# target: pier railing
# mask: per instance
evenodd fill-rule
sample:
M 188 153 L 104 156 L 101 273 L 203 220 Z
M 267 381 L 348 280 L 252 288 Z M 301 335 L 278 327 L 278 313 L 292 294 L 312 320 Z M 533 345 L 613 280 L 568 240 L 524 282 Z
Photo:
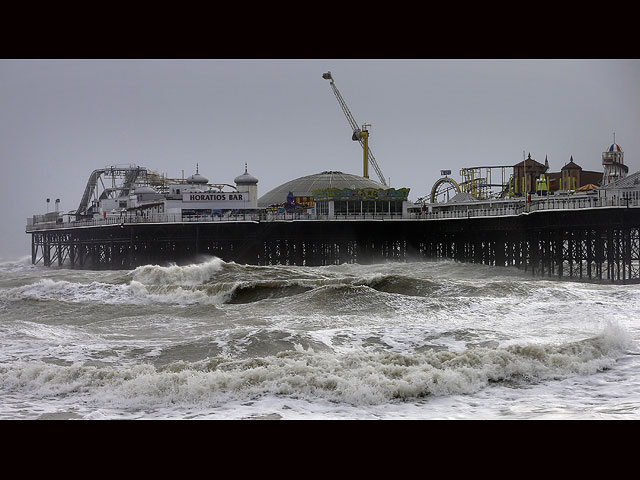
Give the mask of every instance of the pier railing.
M 565 197 L 551 198 L 537 199 L 527 203 L 523 202 L 515 206 L 502 206 L 498 200 L 487 208 L 480 208 L 472 203 L 466 204 L 458 204 L 450 210 L 443 209 L 439 211 L 415 214 L 411 218 L 441 219 L 517 215 L 540 211 L 557 210 L 570 210 L 617 207 L 640 207 L 640 200 L 623 198 L 602 199 L 595 197 L 570 198 Z
M 31 217 L 27 219 L 27 232 L 42 230 L 89 227 L 131 224 L 158 223 L 193 223 L 204 222 L 208 223 L 245 222 L 261 222 L 307 220 L 387 220 L 409 218 L 401 213 L 383 214 L 366 213 L 357 215 L 353 214 L 339 214 L 333 215 L 294 213 L 281 213 L 277 214 L 240 214 L 226 215 L 184 216 L 175 214 L 127 215 L 68 222 L 44 222 L 34 223 Z
M 155 214 L 112 216 L 104 218 L 70 222 L 50 221 L 34 221 L 34 217 L 27 218 L 26 232 L 45 230 L 132 224 L 157 223 L 236 222 L 263 222 L 305 220 L 374 221 L 413 220 L 435 220 L 518 215 L 551 210 L 570 210 L 615 207 L 640 207 L 640 200 L 623 198 L 601 199 L 596 197 L 566 198 L 568 197 L 537 199 L 527 203 L 523 201 L 516 205 L 512 204 L 505 206 L 499 200 L 485 208 L 478 208 L 478 204 L 457 204 L 449 211 L 445 205 L 433 206 L 437 211 L 414 213 L 390 213 L 334 214 L 335 215 L 297 213 L 212 215 L 200 216 L 184 216 L 180 214 Z

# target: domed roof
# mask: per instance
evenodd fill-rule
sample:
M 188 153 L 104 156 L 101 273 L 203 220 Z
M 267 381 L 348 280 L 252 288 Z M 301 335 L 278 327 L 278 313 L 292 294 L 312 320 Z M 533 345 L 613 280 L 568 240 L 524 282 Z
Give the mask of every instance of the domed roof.
M 186 182 L 190 184 L 206 184 L 208 183 L 208 179 L 198 173 L 197 173 L 190 176 L 186 179 Z
M 258 179 L 254 176 L 248 173 L 247 169 L 247 165 L 245 162 L 245 172 L 234 179 L 234 181 L 237 185 L 244 184 L 244 185 L 249 184 L 256 184 L 258 183 Z
M 196 173 L 190 176 L 185 181 L 189 184 L 207 184 L 209 180 L 205 177 L 199 174 L 199 166 L 197 163 L 196 169 Z
M 618 144 L 614 143 L 609 147 L 608 152 L 622 152 L 622 150 L 620 146 Z
M 258 206 L 264 207 L 285 202 L 289 193 L 292 192 L 294 196 L 308 197 L 313 196 L 312 191 L 316 189 L 331 188 L 336 188 L 340 189 L 349 188 L 354 189 L 369 188 L 384 189 L 389 188 L 379 183 L 370 179 L 356 175 L 335 171 L 325 171 L 320 173 L 302 177 L 292 180 L 281 185 L 268 192 L 258 199 Z

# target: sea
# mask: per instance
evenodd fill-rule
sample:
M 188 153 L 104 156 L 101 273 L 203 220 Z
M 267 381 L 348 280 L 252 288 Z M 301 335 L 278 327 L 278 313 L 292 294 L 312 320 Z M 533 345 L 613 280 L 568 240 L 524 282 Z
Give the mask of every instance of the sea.
M 94 271 L 32 265 L 29 257 L 0 261 L 0 420 L 100 420 L 120 419 L 241 420 L 586 420 L 640 419 L 640 285 L 618 285 L 535 277 L 520 269 L 441 261 L 411 261 L 368 265 L 350 264 L 316 267 L 281 265 L 252 267 L 205 256 L 188 265 L 148 265 L 129 270 Z

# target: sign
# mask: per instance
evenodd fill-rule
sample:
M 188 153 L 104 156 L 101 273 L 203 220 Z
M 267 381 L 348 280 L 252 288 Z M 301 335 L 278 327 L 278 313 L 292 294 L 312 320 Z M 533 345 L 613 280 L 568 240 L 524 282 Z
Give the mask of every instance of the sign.
M 214 192 L 212 193 L 191 193 L 183 194 L 183 202 L 241 202 L 248 201 L 248 192 Z
M 248 192 L 191 192 L 182 194 L 182 201 L 175 201 L 167 200 L 172 204 L 167 206 L 169 209 L 176 208 L 183 210 L 228 210 L 245 209 L 250 208 L 251 204 Z
M 451 174 L 451 170 L 441 170 L 441 175 L 449 175 Z
M 326 189 L 317 189 L 312 191 L 316 201 L 343 200 L 359 200 L 363 201 L 374 200 L 407 200 L 410 188 L 406 188 L 394 189 L 396 188 L 380 189 L 367 188 L 359 189 L 348 189 L 328 188 Z

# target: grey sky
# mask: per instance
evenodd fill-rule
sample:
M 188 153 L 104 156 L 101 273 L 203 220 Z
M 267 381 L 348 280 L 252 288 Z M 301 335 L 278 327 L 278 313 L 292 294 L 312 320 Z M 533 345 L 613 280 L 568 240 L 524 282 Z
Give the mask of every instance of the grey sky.
M 571 157 L 585 169 L 601 171 L 601 153 L 612 143 L 614 130 L 631 173 L 640 169 L 640 60 L 347 60 L 263 60 L 0 60 L 0 138 L 2 221 L 0 259 L 29 254 L 30 237 L 23 232 L 27 216 L 46 211 L 45 198 L 60 198 L 62 211 L 76 209 L 88 178 L 93 169 L 115 164 L 138 164 L 174 177 L 193 173 L 197 164 L 211 182 L 232 183 L 247 162 L 251 173 L 259 178 L 259 196 L 293 178 L 333 169 L 362 175 L 361 145 L 352 141 L 349 125 L 322 73 L 329 70 L 358 123 L 371 123 L 370 147 L 391 187 L 411 187 L 410 200 L 428 194 L 441 169 L 450 169 L 456 179 L 462 167 L 485 165 L 512 165 L 521 160 L 523 150 L 542 162 L 547 155 L 552 171 L 558 171 Z

